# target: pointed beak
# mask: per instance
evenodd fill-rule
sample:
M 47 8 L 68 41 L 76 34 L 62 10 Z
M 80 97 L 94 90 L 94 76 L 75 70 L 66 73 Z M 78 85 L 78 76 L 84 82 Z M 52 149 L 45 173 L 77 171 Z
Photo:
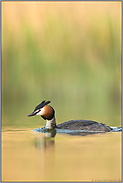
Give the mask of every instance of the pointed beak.
M 29 117 L 36 115 L 36 113 L 33 112 L 30 114 L 26 116 Z

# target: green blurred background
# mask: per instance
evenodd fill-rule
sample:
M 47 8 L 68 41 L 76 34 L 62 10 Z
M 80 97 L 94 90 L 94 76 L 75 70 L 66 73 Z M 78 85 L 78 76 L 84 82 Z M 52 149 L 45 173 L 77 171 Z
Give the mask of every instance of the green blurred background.
M 35 107 L 44 99 L 52 101 L 51 105 L 56 109 L 57 124 L 71 119 L 91 119 L 114 126 L 121 126 L 121 2 L 36 2 L 1 2 L 2 12 L 2 127 L 12 126 L 17 128 L 20 127 L 38 127 L 45 124 L 44 120 L 38 117 L 26 118 L 27 115 L 32 112 Z

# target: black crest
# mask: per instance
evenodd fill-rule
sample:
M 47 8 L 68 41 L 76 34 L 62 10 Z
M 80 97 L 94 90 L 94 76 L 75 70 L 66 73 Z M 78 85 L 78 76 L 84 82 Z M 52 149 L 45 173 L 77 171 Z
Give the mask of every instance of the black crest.
M 50 103 L 52 101 L 47 101 L 47 103 L 45 99 L 44 101 L 41 102 L 43 103 L 41 103 L 35 107 L 34 111 L 38 110 L 38 109 L 42 108 L 46 105 Z

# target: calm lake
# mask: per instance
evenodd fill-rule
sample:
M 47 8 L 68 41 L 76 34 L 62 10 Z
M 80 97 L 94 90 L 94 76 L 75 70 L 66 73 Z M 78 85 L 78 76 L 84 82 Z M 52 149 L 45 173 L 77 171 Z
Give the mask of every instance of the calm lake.
M 1 173 L 2 181 L 98 181 L 96 182 L 104 181 L 121 182 L 121 144 L 122 132 L 111 132 L 105 133 L 91 134 L 83 136 L 75 135 L 64 134 L 56 133 L 55 137 L 49 138 L 47 134 L 43 133 L 35 132 L 30 128 L 23 129 L 12 128 L 3 128 L 1 135 L 2 145 L 1 149 L 2 171 Z

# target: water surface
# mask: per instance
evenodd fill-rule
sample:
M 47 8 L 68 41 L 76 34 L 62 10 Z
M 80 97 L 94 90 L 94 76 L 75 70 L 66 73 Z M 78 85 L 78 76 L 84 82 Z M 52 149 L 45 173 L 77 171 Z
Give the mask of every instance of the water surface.
M 105 133 L 91 134 L 84 136 L 73 135 L 57 133 L 55 137 L 51 138 L 47 138 L 47 134 L 30 131 L 33 129 L 22 129 L 4 128 L 1 135 L 2 139 L 2 181 L 121 181 L 121 132 L 111 132 Z

